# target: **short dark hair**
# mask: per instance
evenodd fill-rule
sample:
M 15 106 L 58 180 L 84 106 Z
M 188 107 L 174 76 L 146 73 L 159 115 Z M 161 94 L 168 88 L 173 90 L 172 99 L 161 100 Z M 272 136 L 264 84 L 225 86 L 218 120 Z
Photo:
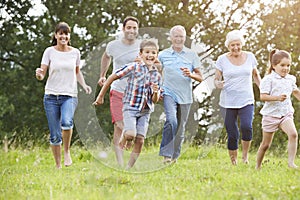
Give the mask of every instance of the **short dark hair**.
M 139 20 L 136 18 L 132 16 L 128 16 L 124 19 L 123 23 L 123 27 L 125 27 L 128 21 L 133 21 L 137 23 L 139 26 Z

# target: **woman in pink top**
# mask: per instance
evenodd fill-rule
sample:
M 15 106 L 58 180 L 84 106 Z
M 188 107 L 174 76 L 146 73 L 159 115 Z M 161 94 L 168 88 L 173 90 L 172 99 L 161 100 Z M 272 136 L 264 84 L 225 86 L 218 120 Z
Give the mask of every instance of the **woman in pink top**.
M 48 122 L 50 133 L 50 143 L 56 164 L 57 168 L 61 169 L 61 144 L 64 143 L 64 165 L 69 166 L 73 163 L 70 154 L 70 145 L 73 127 L 73 118 L 78 101 L 77 96 L 77 80 L 85 91 L 89 94 L 91 93 L 91 87 L 86 84 L 79 67 L 80 63 L 80 53 L 78 49 L 70 46 L 70 28 L 67 23 L 61 22 L 56 26 L 55 33 L 53 37 L 52 46 L 47 48 L 44 52 L 43 55 L 40 68 L 36 68 L 36 78 L 39 80 L 43 80 L 48 69 L 48 76 L 45 88 L 44 100 L 44 106 Z
M 289 53 L 283 50 L 273 50 L 270 54 L 270 61 L 271 65 L 268 72 L 269 72 L 262 80 L 260 87 L 260 99 L 265 102 L 265 103 L 260 113 L 263 115 L 262 122 L 263 138 L 257 154 L 257 161 L 256 168 L 260 170 L 265 153 L 270 147 L 275 132 L 279 128 L 288 135 L 288 167 L 295 168 L 299 167 L 294 162 L 296 156 L 298 136 L 296 128 L 293 119 L 294 109 L 290 97 L 292 93 L 300 101 L 300 91 L 296 85 L 296 77 L 289 74 L 291 63 L 291 57 Z

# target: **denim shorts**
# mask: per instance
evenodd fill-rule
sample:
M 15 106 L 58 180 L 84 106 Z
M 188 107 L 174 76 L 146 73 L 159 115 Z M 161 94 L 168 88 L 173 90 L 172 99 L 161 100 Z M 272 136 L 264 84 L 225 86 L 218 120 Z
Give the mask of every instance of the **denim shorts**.
M 46 114 L 48 122 L 48 126 L 50 131 L 50 144 L 53 145 L 60 145 L 62 142 L 62 130 L 69 130 L 73 128 L 73 119 L 74 115 L 78 102 L 78 101 L 77 97 L 73 97 L 65 95 L 57 95 L 45 94 L 43 99 L 44 107 Z
M 146 109 L 141 111 L 133 109 L 127 108 L 129 109 L 125 108 L 128 107 L 124 105 L 123 114 L 123 119 L 124 125 L 123 132 L 131 130 L 135 132 L 137 136 L 138 135 L 141 135 L 145 137 L 146 137 L 147 132 L 149 124 L 150 114 L 150 110 Z

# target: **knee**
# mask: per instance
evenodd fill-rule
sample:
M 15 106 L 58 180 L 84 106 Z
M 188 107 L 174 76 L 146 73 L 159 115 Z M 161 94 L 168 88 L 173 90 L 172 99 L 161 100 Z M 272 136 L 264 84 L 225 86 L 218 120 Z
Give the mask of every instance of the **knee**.
M 142 146 L 144 143 L 144 137 L 140 135 L 138 135 L 137 137 L 136 135 L 135 144 L 136 145 Z
M 289 134 L 288 139 L 289 137 L 289 140 L 297 141 L 298 140 L 298 136 L 297 132 L 292 132 L 294 133 Z
M 252 125 L 250 124 L 248 125 L 242 125 L 241 128 L 241 132 L 244 133 L 248 134 L 252 134 Z
M 73 128 L 73 120 L 71 119 L 63 119 L 61 123 L 62 129 L 64 130 L 68 130 Z
M 124 125 L 123 122 L 124 121 L 117 121 L 114 123 L 115 124 L 113 125 L 121 130 L 123 130 Z
M 50 136 L 50 144 L 53 145 L 60 145 L 62 142 L 62 138 L 59 136 Z
M 177 122 L 178 124 L 177 119 L 176 117 L 167 117 L 166 120 L 165 124 L 168 125 L 175 127 L 177 127 Z
M 269 143 L 261 143 L 260 149 L 263 151 L 266 151 L 270 148 L 271 144 Z
M 250 124 L 249 126 L 245 126 L 241 127 L 242 136 L 242 140 L 247 141 L 251 141 L 252 139 L 252 127 Z
M 129 139 L 133 138 L 132 139 L 136 136 L 136 132 L 132 130 L 128 130 L 124 132 L 124 134 L 126 138 L 131 138 Z

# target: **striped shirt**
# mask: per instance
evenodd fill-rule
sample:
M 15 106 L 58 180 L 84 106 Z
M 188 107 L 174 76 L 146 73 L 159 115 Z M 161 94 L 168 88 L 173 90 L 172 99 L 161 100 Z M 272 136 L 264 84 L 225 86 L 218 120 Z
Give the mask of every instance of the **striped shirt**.
M 133 108 L 140 110 L 147 109 L 154 111 L 154 103 L 152 102 L 152 98 L 153 92 L 151 88 L 151 83 L 155 83 L 161 86 L 161 76 L 156 67 L 153 66 L 149 71 L 148 67 L 143 63 L 139 63 L 133 62 L 135 63 L 130 63 L 126 65 L 122 68 L 116 71 L 115 73 L 120 79 L 127 78 L 127 86 L 126 86 L 123 98 L 123 104 L 129 104 Z

